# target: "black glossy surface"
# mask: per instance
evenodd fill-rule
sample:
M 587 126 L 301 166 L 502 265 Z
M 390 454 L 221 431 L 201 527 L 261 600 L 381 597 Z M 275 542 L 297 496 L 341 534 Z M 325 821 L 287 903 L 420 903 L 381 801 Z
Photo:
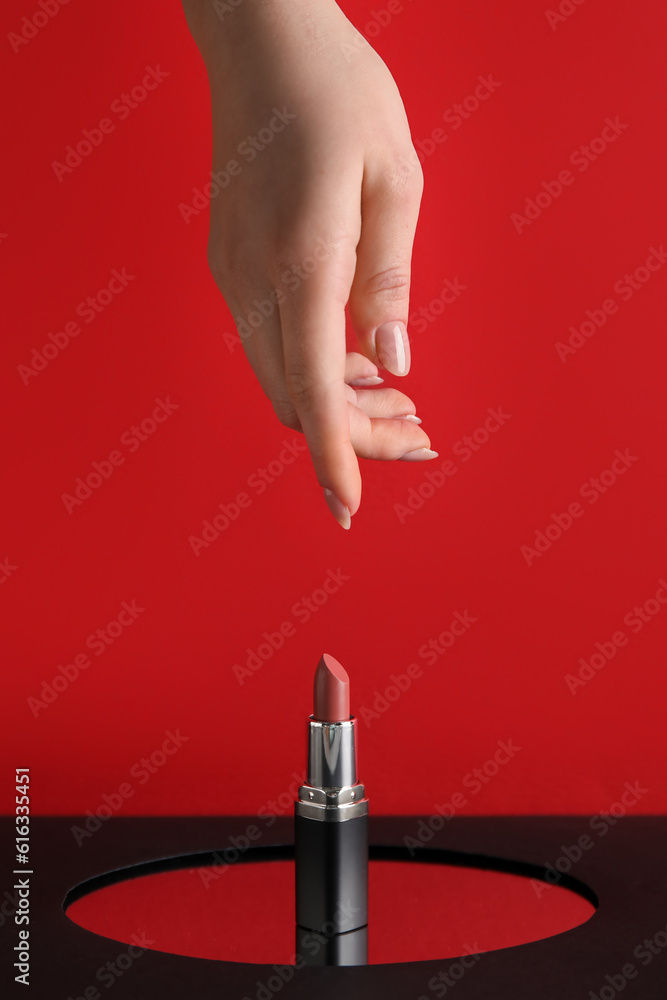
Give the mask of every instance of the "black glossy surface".
M 581 889 L 582 882 L 599 898 L 599 910 L 589 921 L 556 937 L 488 953 L 446 993 L 456 1000 L 589 1000 L 590 992 L 604 999 L 619 995 L 625 1000 L 664 1000 L 667 995 L 667 946 L 644 965 L 633 954 L 634 948 L 667 928 L 667 817 L 632 817 L 621 820 L 572 867 L 573 882 L 563 877 L 559 884 Z M 67 918 L 61 906 L 67 893 L 84 881 L 117 869 L 172 858 L 164 868 L 196 863 L 192 855 L 226 849 L 229 836 L 239 836 L 253 819 L 241 817 L 113 818 L 79 848 L 70 833 L 74 818 L 34 818 L 31 822 L 31 987 L 14 984 L 13 952 L 18 930 L 11 917 L 12 875 L 6 874 L 0 925 L 0 988 L 3 997 L 26 996 L 35 1000 L 66 1000 L 84 996 L 85 987 L 96 983 L 96 970 L 118 952 L 118 943 L 81 928 Z M 128 975 L 99 990 L 117 1000 L 254 1000 L 274 973 L 272 966 L 219 962 L 151 951 L 145 954 Z M 536 876 L 531 866 L 557 861 L 588 827 L 586 817 L 496 817 L 488 818 L 453 818 L 428 846 L 509 860 L 507 865 L 486 860 L 487 866 Z M 425 962 L 345 968 L 302 968 L 273 995 L 298 1000 L 345 998 L 349 1000 L 430 1000 L 438 995 L 428 981 L 456 961 L 450 958 Z M 400 856 L 405 832 L 415 831 L 415 817 L 371 817 L 369 831 L 373 858 Z M 277 820 L 259 849 L 266 857 L 291 855 L 292 820 Z M 0 819 L 0 854 L 7 874 L 12 864 L 14 819 Z M 424 851 L 420 860 L 460 863 L 472 860 L 462 855 Z M 625 963 L 633 963 L 638 973 L 619 990 L 621 971 Z

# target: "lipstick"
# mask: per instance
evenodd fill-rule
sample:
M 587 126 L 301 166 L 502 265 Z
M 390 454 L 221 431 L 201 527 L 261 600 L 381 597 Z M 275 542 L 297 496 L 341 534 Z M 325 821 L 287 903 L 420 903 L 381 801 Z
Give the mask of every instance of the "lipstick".
M 308 757 L 306 782 L 299 789 L 295 810 L 296 950 L 305 965 L 362 965 L 368 962 L 368 803 L 364 786 L 357 781 L 356 720 L 350 713 L 349 677 L 339 662 L 330 654 L 323 654 L 314 673 L 313 712 L 308 721 Z

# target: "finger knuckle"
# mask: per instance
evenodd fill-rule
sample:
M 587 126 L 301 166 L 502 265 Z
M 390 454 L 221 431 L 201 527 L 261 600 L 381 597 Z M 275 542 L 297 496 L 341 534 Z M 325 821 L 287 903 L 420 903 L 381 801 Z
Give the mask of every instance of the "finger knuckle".
M 272 401 L 274 411 L 280 422 L 287 428 L 297 431 L 301 431 L 301 423 L 297 412 L 291 400 L 282 398 L 278 399 L 274 398 Z
M 410 207 L 420 202 L 424 186 L 424 173 L 416 150 L 411 146 L 407 151 L 403 150 L 391 156 L 384 175 L 385 182 L 389 187 L 395 200 L 404 207 Z
M 304 364 L 295 361 L 286 366 L 285 377 L 290 398 L 296 408 L 308 408 L 313 404 L 317 389 L 317 385 L 312 373 Z
M 350 234 L 339 229 L 328 232 L 316 232 L 305 228 L 296 230 L 282 237 L 274 242 L 271 257 L 272 263 L 271 268 L 274 281 L 278 281 L 287 274 L 299 276 L 303 279 L 315 273 L 325 274 L 338 266 L 341 260 L 354 259 L 354 249 L 357 243 Z
M 425 178 L 424 172 L 418 155 L 413 146 L 410 159 L 411 165 L 411 169 L 409 174 L 409 178 L 414 188 L 421 192 L 423 190 Z
M 255 266 L 247 254 L 241 251 L 230 250 L 217 242 L 209 242 L 207 249 L 207 262 L 212 276 L 220 288 L 246 287 L 250 282 Z
M 385 301 L 402 301 L 409 297 L 410 283 L 410 272 L 405 266 L 397 265 L 375 274 L 367 280 L 365 290 L 368 295 L 381 297 Z

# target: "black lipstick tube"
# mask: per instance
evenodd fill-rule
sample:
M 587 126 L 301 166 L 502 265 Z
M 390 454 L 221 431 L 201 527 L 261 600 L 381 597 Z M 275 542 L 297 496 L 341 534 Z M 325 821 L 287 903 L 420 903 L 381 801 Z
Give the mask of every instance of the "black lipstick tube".
M 330 723 L 317 721 L 311 715 L 308 728 L 308 762 L 306 783 L 300 787 L 295 808 L 296 951 L 303 964 L 311 966 L 334 965 L 365 965 L 368 960 L 368 803 L 364 786 L 357 781 L 355 719 Z

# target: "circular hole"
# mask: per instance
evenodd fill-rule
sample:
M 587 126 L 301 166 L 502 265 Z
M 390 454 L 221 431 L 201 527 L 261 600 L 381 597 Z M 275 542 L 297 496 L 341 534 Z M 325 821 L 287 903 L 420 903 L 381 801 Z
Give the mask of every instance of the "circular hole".
M 264 964 L 293 964 L 295 956 L 294 899 L 294 867 L 290 848 L 284 848 L 285 859 L 207 867 L 197 856 L 152 863 L 102 876 L 73 889 L 65 903 L 68 917 L 80 926 L 108 938 L 161 951 L 200 958 Z M 369 879 L 369 960 L 371 964 L 440 959 L 514 946 L 552 936 L 582 924 L 595 913 L 595 895 L 583 884 L 570 879 L 571 888 L 551 885 L 539 879 L 540 868 L 515 864 L 531 871 L 522 875 L 488 867 L 492 859 L 479 859 L 484 867 L 474 867 L 474 855 L 466 862 L 427 864 L 401 859 L 401 849 L 376 849 L 376 854 L 394 853 L 396 860 L 371 860 Z M 513 863 L 498 861 L 497 867 L 508 867 Z M 160 864 L 173 870 L 155 870 Z

